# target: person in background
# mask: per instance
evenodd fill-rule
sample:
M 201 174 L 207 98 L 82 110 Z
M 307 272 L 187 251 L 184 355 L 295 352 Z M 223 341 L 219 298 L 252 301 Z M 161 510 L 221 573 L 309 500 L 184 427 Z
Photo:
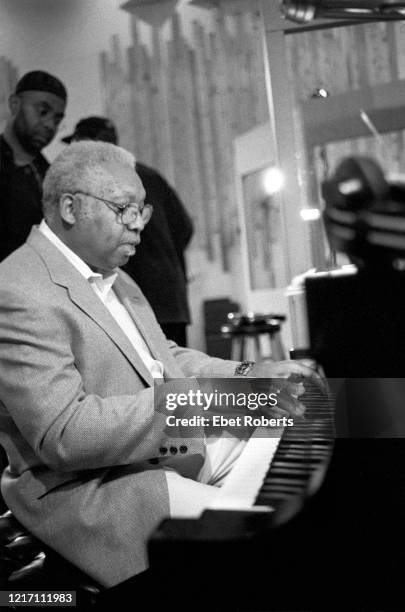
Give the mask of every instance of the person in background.
M 130 260 L 123 268 L 139 285 L 150 304 L 166 336 L 181 346 L 187 346 L 187 326 L 190 322 L 190 316 L 187 293 L 187 281 L 185 257 L 185 250 L 193 234 L 192 222 L 182 203 L 175 192 L 161 175 L 151 168 L 137 161 L 136 170 L 146 191 L 146 201 L 153 204 L 154 213 L 150 222 L 142 234 L 142 241 L 137 251 L 137 257 Z M 105 117 L 91 116 L 79 121 L 71 135 L 61 139 L 66 143 L 88 139 L 108 142 L 118 144 L 117 130 L 112 122 Z
M 4 131 L 0 136 L 0 261 L 24 243 L 33 225 L 39 223 L 42 218 L 41 200 L 42 196 L 42 182 L 49 164 L 45 157 L 41 154 L 41 150 L 51 142 L 64 116 L 67 99 L 67 90 L 59 79 L 43 71 L 34 71 L 26 73 L 18 82 L 15 91 L 9 98 L 9 105 L 11 117 Z

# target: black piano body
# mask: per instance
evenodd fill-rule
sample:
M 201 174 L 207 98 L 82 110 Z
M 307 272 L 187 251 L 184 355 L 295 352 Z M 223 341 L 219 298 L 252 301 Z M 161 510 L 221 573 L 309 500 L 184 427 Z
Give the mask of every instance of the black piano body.
M 168 595 L 181 586 L 181 602 L 187 602 L 191 609 L 213 610 L 332 611 L 384 611 L 405 609 L 405 592 L 403 579 L 405 563 L 404 539 L 405 531 L 405 480 L 398 478 L 396 469 L 387 472 L 386 461 L 396 460 L 395 467 L 405 464 L 405 450 L 402 440 L 374 440 L 370 449 L 370 440 L 353 440 L 341 439 L 337 441 L 325 481 L 318 491 L 291 520 L 281 525 L 273 523 L 272 514 L 207 510 L 199 520 L 174 519 L 163 522 L 149 543 L 151 566 L 158 576 L 162 591 Z
M 388 313 L 382 316 L 380 307 L 387 293 L 386 279 L 368 275 L 360 279 L 361 291 L 355 294 L 369 304 L 373 291 L 380 291 L 375 300 L 380 303 L 374 313 L 375 334 L 366 333 L 373 314 L 371 306 L 365 318 L 355 316 L 348 322 L 353 303 L 349 298 L 358 289 L 356 276 L 343 283 L 326 279 L 307 287 L 309 310 L 317 313 L 315 318 L 310 318 L 311 332 L 318 362 L 326 365 L 327 375 L 337 377 L 332 381 L 340 391 L 337 403 L 337 438 L 323 483 L 315 494 L 305 499 L 290 499 L 289 520 L 283 521 L 278 513 L 207 510 L 199 520 L 167 520 L 160 525 L 149 542 L 150 565 L 161 578 L 165 591 L 170 591 L 179 580 L 184 598 L 193 608 L 226 610 L 345 610 L 367 611 L 405 610 L 405 586 L 403 577 L 405 566 L 405 448 L 401 420 L 386 419 L 388 401 L 384 407 L 384 393 L 376 394 L 377 376 L 396 376 L 399 387 L 405 363 L 396 361 L 401 351 L 398 345 L 389 357 L 387 335 L 396 340 L 402 337 L 402 320 L 399 334 Z M 405 311 L 405 284 L 401 286 L 402 274 L 395 278 L 395 317 Z M 351 335 L 354 345 L 361 339 L 363 345 L 353 349 L 353 359 L 346 333 Z M 367 411 L 374 396 L 373 419 L 367 420 Z M 369 397 L 359 407 L 363 390 Z M 339 308 L 331 309 L 332 302 L 338 300 Z M 323 337 L 317 326 L 322 321 Z
M 405 609 L 405 589 L 403 580 L 405 564 L 405 480 L 403 474 L 405 463 L 405 446 L 402 439 L 354 439 L 340 438 L 335 441 L 332 457 L 322 485 L 311 497 L 289 501 L 288 520 L 283 521 L 283 508 L 279 513 L 208 510 L 198 519 L 170 519 L 163 522 L 149 541 L 150 562 L 161 593 L 168 597 L 181 587 L 180 609 L 223 610 L 313 611 L 384 611 Z

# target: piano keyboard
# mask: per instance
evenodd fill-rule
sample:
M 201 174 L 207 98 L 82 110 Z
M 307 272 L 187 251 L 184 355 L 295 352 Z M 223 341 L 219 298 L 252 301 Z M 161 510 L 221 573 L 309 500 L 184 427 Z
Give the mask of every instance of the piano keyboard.
M 224 509 L 241 510 L 252 509 L 256 499 L 258 491 L 262 485 L 267 472 L 268 466 L 271 462 L 278 447 L 281 437 L 274 432 L 273 438 L 268 436 L 269 430 L 264 427 L 258 427 L 247 442 L 243 451 L 225 482 L 219 491 L 218 496 L 211 502 L 210 509 Z M 280 435 L 284 429 L 281 427 Z
M 301 420 L 296 419 L 293 427 L 271 432 L 272 437 L 266 437 L 266 428 L 258 428 L 247 443 L 244 450 L 217 496 L 210 506 L 210 509 L 220 509 L 262 511 L 265 507 L 269 511 L 276 510 L 287 502 L 293 500 L 303 501 L 305 497 L 314 493 L 321 484 L 332 453 L 334 437 L 333 406 L 332 398 L 320 389 L 318 385 L 311 381 L 305 381 L 305 393 L 300 399 L 306 408 L 305 418 Z

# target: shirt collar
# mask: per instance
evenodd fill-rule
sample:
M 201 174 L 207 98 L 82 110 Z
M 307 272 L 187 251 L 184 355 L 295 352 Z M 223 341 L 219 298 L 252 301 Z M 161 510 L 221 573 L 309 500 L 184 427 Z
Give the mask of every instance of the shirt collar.
M 39 230 L 69 261 L 79 272 L 82 276 L 92 283 L 94 282 L 100 291 L 104 294 L 108 293 L 117 278 L 117 272 L 113 271 L 104 277 L 99 273 L 94 272 L 86 263 L 63 242 L 60 239 L 51 229 L 43 218 L 39 226 Z
M 112 272 L 104 277 L 101 274 L 92 272 L 94 273 L 88 279 L 90 283 L 94 283 L 103 296 L 106 296 L 111 289 L 117 277 L 117 272 Z

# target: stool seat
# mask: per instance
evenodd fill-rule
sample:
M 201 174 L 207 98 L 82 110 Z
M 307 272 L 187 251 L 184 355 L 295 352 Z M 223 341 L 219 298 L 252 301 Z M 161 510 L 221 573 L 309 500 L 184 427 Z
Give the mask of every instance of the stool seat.
M 228 323 L 221 327 L 221 333 L 226 337 L 232 337 L 232 359 L 243 361 L 252 358 L 256 361 L 264 359 L 269 356 L 263 355 L 260 338 L 264 337 L 269 339 L 271 353 L 270 357 L 277 361 L 285 359 L 285 351 L 282 344 L 280 331 L 282 322 L 287 318 L 283 315 L 275 315 L 271 314 L 267 315 L 250 313 L 245 314 L 237 313 L 228 313 Z M 253 348 L 249 346 L 247 339 L 253 339 Z
M 221 332 L 225 334 L 227 333 L 231 335 L 245 334 L 258 335 L 256 334 L 267 333 L 274 334 L 280 331 L 281 326 L 277 323 L 257 324 L 247 323 L 249 324 L 242 324 L 236 327 L 229 325 L 225 325 L 221 327 Z

